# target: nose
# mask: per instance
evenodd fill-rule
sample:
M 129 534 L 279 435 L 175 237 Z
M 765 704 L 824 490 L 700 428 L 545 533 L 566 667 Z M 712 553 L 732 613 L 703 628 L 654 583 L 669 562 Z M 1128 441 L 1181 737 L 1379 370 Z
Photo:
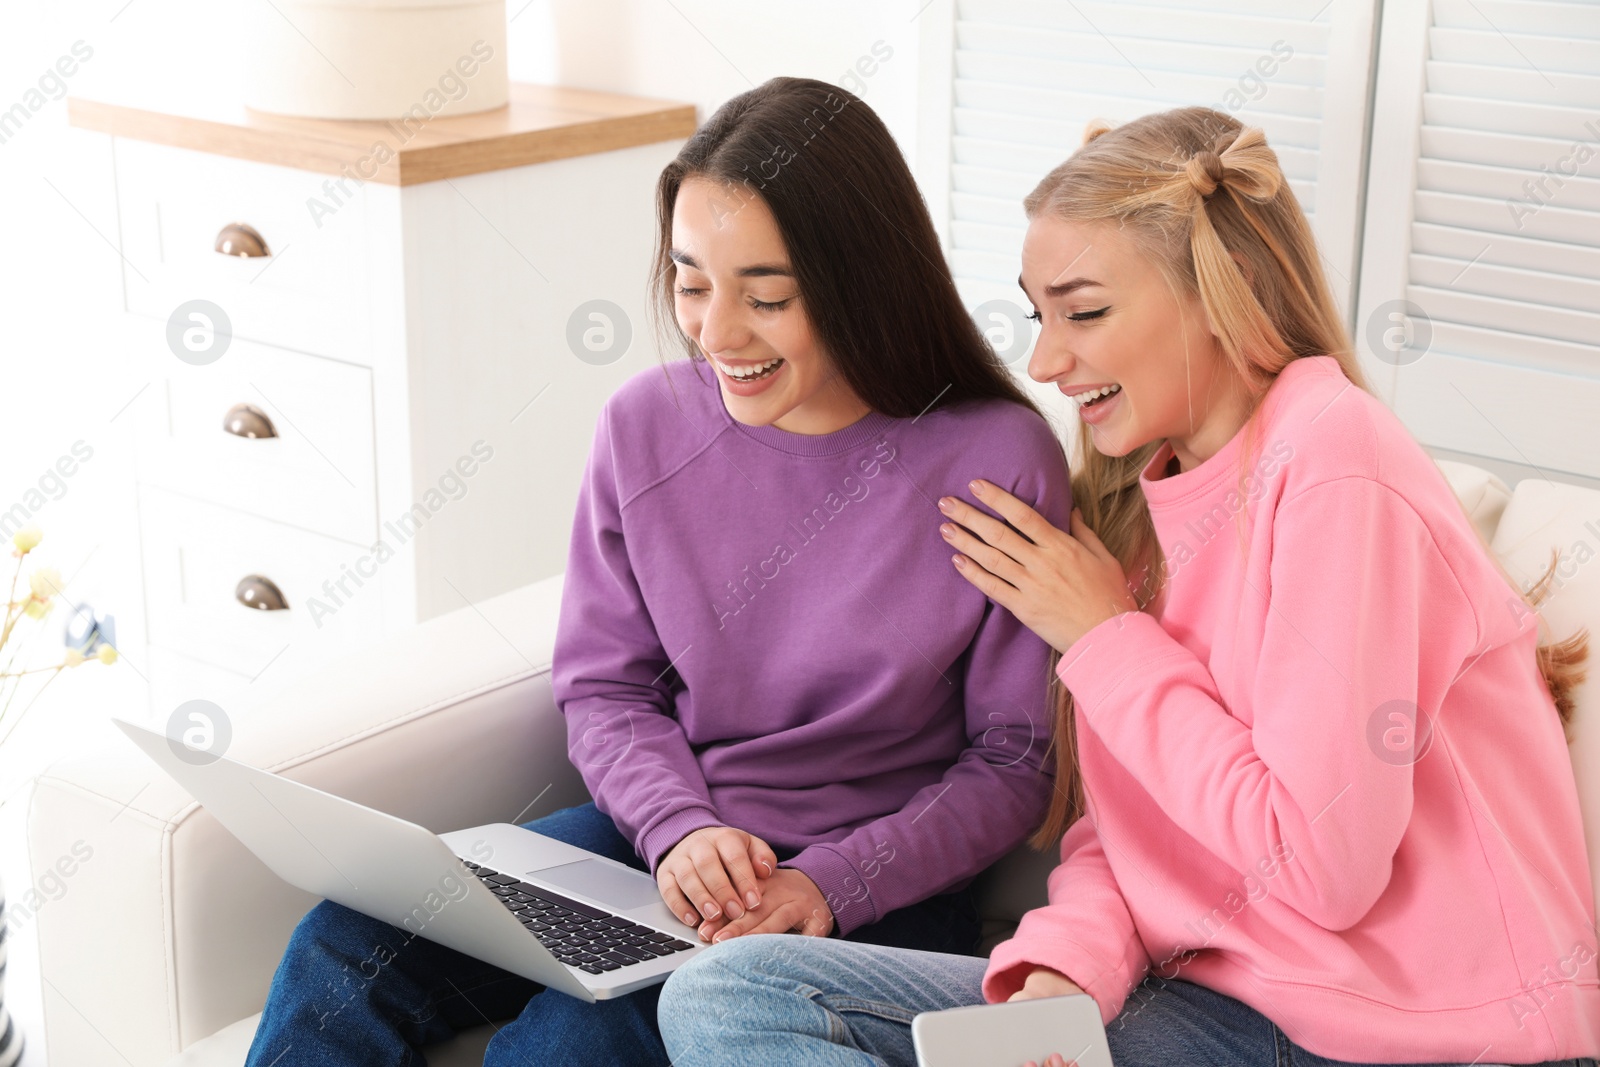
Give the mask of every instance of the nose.
M 706 302 L 700 325 L 698 341 L 702 350 L 709 354 L 733 352 L 743 348 L 749 343 L 749 331 L 745 325 L 741 306 L 735 298 L 719 296 L 714 290 Z
M 1076 358 L 1058 336 L 1058 332 L 1046 326 L 1041 328 L 1028 364 L 1028 373 L 1031 379 L 1042 384 L 1051 384 L 1069 376 L 1076 367 Z

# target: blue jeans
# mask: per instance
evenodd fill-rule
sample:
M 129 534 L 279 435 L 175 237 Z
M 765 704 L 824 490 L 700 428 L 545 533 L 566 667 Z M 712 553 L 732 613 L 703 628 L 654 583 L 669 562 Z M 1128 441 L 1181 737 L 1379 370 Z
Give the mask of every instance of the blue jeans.
M 410 1067 L 426 1062 L 421 1047 L 449 1039 L 458 1031 L 505 1020 L 485 1050 L 484 1067 L 580 1065 L 670 1065 L 655 1021 L 659 984 L 616 999 L 588 1003 L 560 994 L 541 995 L 544 986 L 325 899 L 299 921 L 273 979 L 268 999 L 246 1062 L 247 1067 L 301 1067 L 307 1065 Z M 969 953 L 976 950 L 980 926 L 973 897 L 966 891 L 939 896 L 891 914 L 850 934 L 852 940 Z M 523 824 L 526 828 L 643 870 L 648 869 L 608 817 L 587 803 Z
M 910 1023 L 918 1013 L 984 1003 L 981 988 L 985 959 L 771 935 L 755 935 L 720 944 L 673 973 L 659 999 L 660 1028 L 675 1067 L 722 1067 L 726 1065 L 805 1065 L 809 1067 L 916 1066 Z M 1132 993 L 1122 1013 L 1107 1027 L 1108 1042 L 1116 1067 L 1350 1067 L 1295 1046 L 1269 1019 L 1238 1001 L 1188 981 L 1149 978 Z M 1552 1060 L 1542 1067 L 1597 1067 L 1594 1059 Z

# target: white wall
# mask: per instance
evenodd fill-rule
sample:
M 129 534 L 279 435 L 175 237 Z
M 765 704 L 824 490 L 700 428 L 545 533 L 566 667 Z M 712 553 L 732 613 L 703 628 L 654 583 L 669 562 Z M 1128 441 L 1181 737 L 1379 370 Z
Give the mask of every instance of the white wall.
M 510 64 L 513 79 L 643 95 L 695 103 L 702 122 L 725 100 L 774 76 L 809 77 L 846 85 L 878 112 L 909 156 L 913 149 L 916 114 L 917 13 L 922 0 L 873 1 L 815 0 L 757 4 L 727 0 L 508 0 Z M 849 75 L 879 40 L 892 49 L 893 55 L 869 76 Z

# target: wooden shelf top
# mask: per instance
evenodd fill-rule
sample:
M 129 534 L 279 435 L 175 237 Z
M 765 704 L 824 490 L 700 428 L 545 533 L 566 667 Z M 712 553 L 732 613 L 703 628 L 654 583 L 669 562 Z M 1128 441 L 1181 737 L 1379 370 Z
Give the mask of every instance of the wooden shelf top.
M 512 82 L 507 106 L 474 114 L 413 119 L 408 125 L 400 120 L 327 120 L 268 114 L 190 94 L 181 110 L 151 109 L 76 96 L 68 97 L 68 121 L 73 126 L 119 136 L 386 184 L 408 185 L 687 137 L 696 129 L 695 108 L 689 105 L 594 91 Z

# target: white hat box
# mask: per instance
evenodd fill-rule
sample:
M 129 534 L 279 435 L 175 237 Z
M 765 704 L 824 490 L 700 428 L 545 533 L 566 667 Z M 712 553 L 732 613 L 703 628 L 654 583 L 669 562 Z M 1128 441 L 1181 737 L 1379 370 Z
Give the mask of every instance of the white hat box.
M 251 62 L 245 84 L 245 105 L 259 111 L 312 118 L 373 120 L 461 115 L 505 106 L 508 99 L 505 0 L 275 0 L 244 4 Z

